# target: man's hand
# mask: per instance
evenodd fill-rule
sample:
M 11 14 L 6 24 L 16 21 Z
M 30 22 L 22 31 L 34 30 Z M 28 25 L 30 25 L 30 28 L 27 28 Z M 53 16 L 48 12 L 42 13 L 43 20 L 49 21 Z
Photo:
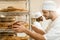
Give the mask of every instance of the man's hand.
M 17 32 L 24 32 L 26 28 L 25 29 L 24 22 L 17 22 L 12 25 L 12 29 Z

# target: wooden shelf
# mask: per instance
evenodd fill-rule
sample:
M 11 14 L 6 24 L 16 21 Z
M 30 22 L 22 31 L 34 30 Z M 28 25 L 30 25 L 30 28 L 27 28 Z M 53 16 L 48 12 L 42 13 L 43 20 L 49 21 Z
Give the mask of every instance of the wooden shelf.
M 1 1 L 27 1 L 25 0 L 0 0 Z
M 0 12 L 0 15 L 11 16 L 19 16 L 29 14 L 28 12 Z

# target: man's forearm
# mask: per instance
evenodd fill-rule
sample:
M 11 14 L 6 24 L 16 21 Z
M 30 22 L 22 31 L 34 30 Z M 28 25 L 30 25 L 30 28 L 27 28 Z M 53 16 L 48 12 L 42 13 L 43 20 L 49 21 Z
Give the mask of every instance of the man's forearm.
M 40 34 L 44 35 L 45 33 L 43 30 L 39 29 L 34 26 L 32 26 L 32 29 L 36 32 Z
M 45 40 L 44 36 L 34 32 L 29 31 L 31 30 L 25 29 L 27 30 L 23 31 L 31 37 L 35 39 L 36 40 Z

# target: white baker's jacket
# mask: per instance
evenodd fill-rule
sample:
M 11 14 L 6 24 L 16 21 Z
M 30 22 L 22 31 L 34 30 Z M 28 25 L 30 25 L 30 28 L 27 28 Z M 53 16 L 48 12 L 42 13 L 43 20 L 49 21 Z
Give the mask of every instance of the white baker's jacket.
M 57 18 L 52 22 L 50 26 L 52 28 L 48 31 L 49 32 L 44 35 L 46 38 L 46 40 L 60 40 L 60 17 Z

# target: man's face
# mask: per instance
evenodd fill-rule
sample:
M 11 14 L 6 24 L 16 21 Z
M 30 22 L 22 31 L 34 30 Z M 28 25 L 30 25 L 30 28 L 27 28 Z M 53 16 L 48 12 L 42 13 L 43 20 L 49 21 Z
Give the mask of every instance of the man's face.
M 51 13 L 47 10 L 42 10 L 43 14 L 43 15 L 46 19 L 47 20 L 51 18 Z

